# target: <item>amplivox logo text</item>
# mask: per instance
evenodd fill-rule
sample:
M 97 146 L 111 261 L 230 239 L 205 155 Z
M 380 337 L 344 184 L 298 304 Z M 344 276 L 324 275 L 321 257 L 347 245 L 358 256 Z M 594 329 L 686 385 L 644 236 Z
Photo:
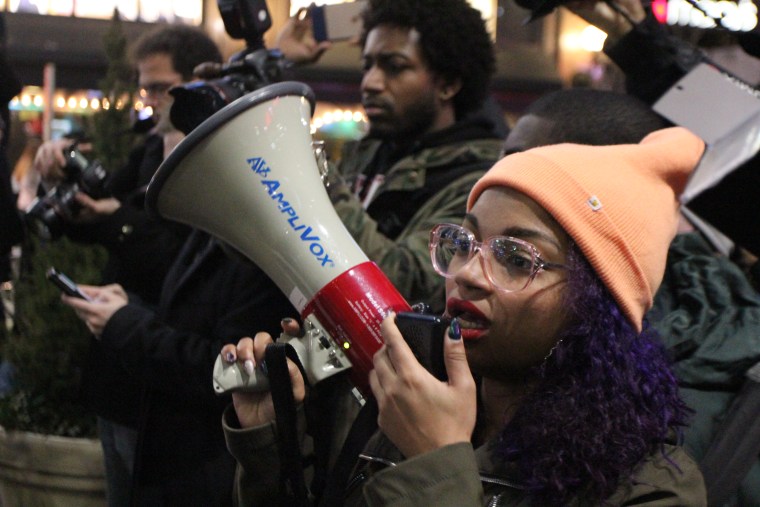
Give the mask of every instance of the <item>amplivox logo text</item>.
M 261 177 L 261 182 L 266 188 L 268 194 L 276 204 L 281 213 L 286 217 L 286 220 L 294 231 L 300 234 L 300 240 L 307 245 L 310 252 L 321 264 L 322 267 L 334 267 L 335 263 L 327 254 L 321 239 L 312 227 L 305 224 L 302 220 L 298 213 L 286 199 L 285 195 L 281 190 L 282 185 L 279 180 L 270 178 L 271 169 L 263 158 L 259 157 L 246 159 L 249 166 L 253 172 Z

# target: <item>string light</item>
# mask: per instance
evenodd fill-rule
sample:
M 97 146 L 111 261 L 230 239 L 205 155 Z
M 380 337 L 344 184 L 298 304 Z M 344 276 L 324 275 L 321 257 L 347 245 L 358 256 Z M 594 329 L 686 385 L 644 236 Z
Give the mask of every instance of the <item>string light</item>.
M 349 108 L 331 108 L 318 105 L 316 113 L 311 122 L 310 128 L 311 134 L 322 134 L 330 137 L 353 138 L 357 138 L 363 135 L 365 130 L 366 118 L 362 110 L 353 110 Z
M 337 132 L 357 132 L 362 130 L 367 120 L 362 110 L 327 106 L 321 113 L 314 116 L 310 124 L 310 129 L 313 135 L 323 129 L 332 128 L 338 128 Z M 83 92 L 66 95 L 58 90 L 53 99 L 54 109 L 58 112 L 75 112 L 79 114 L 86 114 L 93 113 L 99 110 L 108 110 L 113 104 L 106 98 L 93 97 L 91 93 Z M 45 102 L 45 97 L 40 87 L 27 87 L 24 92 L 10 101 L 10 107 L 15 110 L 42 110 Z M 143 100 L 136 97 L 133 106 L 135 110 L 141 112 L 141 116 L 152 116 L 152 108 L 146 106 Z M 122 108 L 126 102 L 126 96 L 116 100 L 116 108 Z
M 79 114 L 86 114 L 93 113 L 101 109 L 107 109 L 110 105 L 107 99 L 102 99 L 91 92 L 84 91 L 67 94 L 59 90 L 55 94 L 52 100 L 55 112 L 75 112 Z M 33 86 L 28 86 L 17 96 L 9 101 L 9 107 L 14 110 L 43 110 L 45 105 L 45 95 L 41 87 Z M 136 111 L 144 110 L 144 103 L 138 99 L 133 105 Z M 127 102 L 127 96 L 123 96 L 117 100 L 117 107 L 122 108 Z
M 319 129 L 332 124 L 341 122 L 352 123 L 366 123 L 366 118 L 361 110 L 357 110 L 335 108 L 335 109 L 324 111 L 319 115 L 314 117 L 312 121 L 312 126 Z

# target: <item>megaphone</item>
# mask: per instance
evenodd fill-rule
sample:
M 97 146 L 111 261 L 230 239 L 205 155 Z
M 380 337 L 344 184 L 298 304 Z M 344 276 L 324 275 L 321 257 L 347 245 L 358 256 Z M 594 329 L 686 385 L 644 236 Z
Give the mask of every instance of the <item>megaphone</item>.
M 351 381 L 364 394 L 368 394 L 368 374 L 372 367 L 372 357 L 382 345 L 380 324 L 388 310 L 407 312 L 411 307 L 376 265 L 370 261 L 348 232 L 335 211 L 325 189 L 312 145 L 310 121 L 314 106 L 314 94 L 306 84 L 294 82 L 281 82 L 261 88 L 238 99 L 212 115 L 180 142 L 158 169 L 147 190 L 146 203 L 149 214 L 184 223 L 208 232 L 239 252 L 262 269 L 289 299 L 304 320 L 307 338 L 291 340 L 303 363 L 309 381 L 313 383 L 351 367 Z M 218 358 L 215 370 L 215 389 L 220 392 L 234 388 L 257 385 L 263 381 L 258 372 L 252 378 L 234 365 L 225 365 Z

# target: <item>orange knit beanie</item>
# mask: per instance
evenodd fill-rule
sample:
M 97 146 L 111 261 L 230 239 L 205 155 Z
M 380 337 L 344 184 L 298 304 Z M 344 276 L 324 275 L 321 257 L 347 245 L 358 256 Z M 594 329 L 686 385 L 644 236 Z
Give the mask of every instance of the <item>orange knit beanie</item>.
M 467 206 L 469 211 L 483 191 L 492 186 L 510 187 L 529 196 L 549 212 L 573 239 L 634 327 L 641 332 L 644 313 L 651 307 L 653 296 L 660 284 L 664 273 L 668 247 L 675 235 L 678 219 L 678 198 L 704 150 L 704 142 L 685 128 L 674 127 L 651 133 L 637 145 L 593 146 L 566 144 L 541 147 L 507 156 L 495 164 L 475 185 L 470 193 Z

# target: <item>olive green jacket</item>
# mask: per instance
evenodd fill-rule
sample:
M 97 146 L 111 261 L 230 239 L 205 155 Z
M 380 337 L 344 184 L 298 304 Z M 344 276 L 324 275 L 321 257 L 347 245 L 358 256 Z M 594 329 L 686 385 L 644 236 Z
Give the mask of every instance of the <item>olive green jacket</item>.
M 509 465 L 500 465 L 493 461 L 487 445 L 474 449 L 470 443 L 455 444 L 391 465 L 372 451 L 372 440 L 359 458 L 365 463 L 359 467 L 348 487 L 348 499 L 345 507 L 378 506 L 417 507 L 423 505 L 433 505 L 437 507 L 500 506 L 532 506 L 516 471 Z M 697 507 L 706 505 L 706 495 L 702 476 L 696 464 L 681 447 L 665 445 L 665 456 L 658 451 L 644 460 L 634 473 L 633 478 L 624 482 L 606 502 L 611 506 L 682 506 Z M 595 504 L 579 498 L 570 506 L 590 506 Z M 382 440 L 379 434 L 373 440 Z M 375 449 L 384 447 L 375 443 Z
M 395 163 L 384 172 L 384 181 L 377 189 L 366 211 L 349 184 L 367 172 L 381 145 L 380 141 L 368 139 L 346 144 L 337 171 L 330 171 L 328 190 L 335 209 L 348 230 L 368 257 L 374 261 L 404 297 L 410 302 L 425 301 L 436 311 L 443 311 L 444 293 L 443 278 L 436 274 L 432 267 L 428 247 L 430 230 L 438 223 L 461 223 L 465 213 L 466 201 L 472 186 L 499 157 L 503 141 L 497 137 L 460 141 L 415 151 Z
M 397 463 L 387 457 L 398 453 L 382 435 L 376 434 L 359 457 L 359 464 L 348 485 L 345 507 L 382 506 L 408 507 L 529 506 L 530 502 L 516 474 L 508 467 L 493 462 L 485 445 L 475 450 L 470 443 L 455 444 Z M 681 447 L 666 444 L 664 454 L 658 451 L 644 460 L 629 481 L 625 481 L 608 501 L 608 505 L 663 507 L 668 506 L 700 507 L 706 505 L 706 495 L 702 476 L 697 466 Z M 239 429 L 233 408 L 229 407 L 224 416 L 223 424 L 229 450 L 239 462 L 236 486 L 236 501 L 239 506 L 262 506 L 277 505 L 279 470 L 276 430 L 273 424 L 246 430 Z M 592 505 L 582 499 L 572 504 L 576 506 Z

